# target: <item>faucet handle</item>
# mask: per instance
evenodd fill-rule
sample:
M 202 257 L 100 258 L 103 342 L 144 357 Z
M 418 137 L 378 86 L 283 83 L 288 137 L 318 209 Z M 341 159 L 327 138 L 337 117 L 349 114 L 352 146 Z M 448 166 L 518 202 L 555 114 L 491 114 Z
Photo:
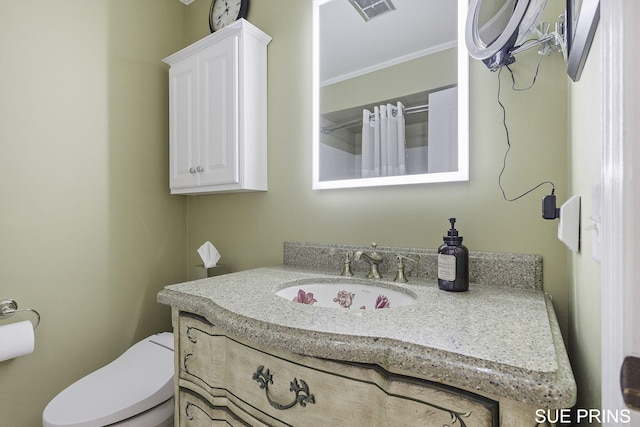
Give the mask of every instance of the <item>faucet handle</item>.
M 342 276 L 350 277 L 354 275 L 351 269 L 351 257 L 353 256 L 353 252 L 352 251 L 348 251 L 343 255 L 345 256 L 342 270 L 341 275 Z
M 396 261 L 397 271 L 396 276 L 394 279 L 395 282 L 407 283 L 408 281 L 405 275 L 404 270 L 404 260 L 408 260 L 415 263 L 417 261 L 413 259 L 397 253 L 396 257 Z
M 345 276 L 350 277 L 354 275 L 351 269 L 351 259 L 353 255 L 353 251 L 339 252 L 332 248 L 329 252 L 330 255 L 337 255 L 344 256 L 343 267 L 342 266 L 341 276 Z

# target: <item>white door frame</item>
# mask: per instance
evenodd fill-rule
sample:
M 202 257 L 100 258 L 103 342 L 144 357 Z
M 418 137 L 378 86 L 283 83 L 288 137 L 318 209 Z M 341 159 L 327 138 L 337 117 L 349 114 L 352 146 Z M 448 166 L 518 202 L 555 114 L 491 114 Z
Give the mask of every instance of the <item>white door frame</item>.
M 603 241 L 601 293 L 602 315 L 602 409 L 620 411 L 625 408 L 620 388 L 620 367 L 624 356 L 632 354 L 640 357 L 640 326 L 640 311 L 637 307 L 640 303 L 640 221 L 634 220 L 640 212 L 640 197 L 635 195 L 640 191 L 640 186 L 637 182 L 640 169 L 639 125 L 640 85 L 633 74 L 640 72 L 638 49 L 640 8 L 636 0 L 601 0 L 602 61 L 603 81 L 603 107 L 602 236 Z M 640 413 L 634 413 L 631 425 L 640 426 Z M 614 425 L 604 422 L 603 426 Z

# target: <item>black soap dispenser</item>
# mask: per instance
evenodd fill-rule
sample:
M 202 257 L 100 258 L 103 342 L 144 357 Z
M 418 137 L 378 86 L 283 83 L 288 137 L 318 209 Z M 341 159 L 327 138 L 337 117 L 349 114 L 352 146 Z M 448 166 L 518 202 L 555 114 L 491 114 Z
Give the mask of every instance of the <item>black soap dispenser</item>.
M 458 235 L 458 231 L 455 228 L 456 218 L 450 218 L 451 227 L 446 236 L 443 237 L 444 244 L 438 248 L 438 286 L 442 290 L 457 292 L 467 291 L 469 286 L 469 274 L 468 249 L 462 243 L 463 237 Z

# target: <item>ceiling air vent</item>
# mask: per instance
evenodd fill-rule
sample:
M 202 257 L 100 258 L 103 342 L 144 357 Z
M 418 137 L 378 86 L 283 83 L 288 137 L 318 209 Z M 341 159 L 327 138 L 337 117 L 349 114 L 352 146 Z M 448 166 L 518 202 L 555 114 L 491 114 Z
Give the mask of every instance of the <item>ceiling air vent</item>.
M 391 1 L 392 0 L 348 0 L 356 9 L 366 22 L 371 19 L 381 15 L 388 12 L 395 10 L 395 8 Z

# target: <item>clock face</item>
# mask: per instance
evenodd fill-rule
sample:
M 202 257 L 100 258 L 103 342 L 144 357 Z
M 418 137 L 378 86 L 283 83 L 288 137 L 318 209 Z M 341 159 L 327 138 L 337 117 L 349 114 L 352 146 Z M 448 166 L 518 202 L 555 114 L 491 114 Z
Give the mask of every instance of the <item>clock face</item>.
M 212 0 L 212 3 L 210 11 L 210 27 L 212 32 L 219 30 L 229 24 L 240 18 L 245 18 L 248 10 L 248 0 Z

